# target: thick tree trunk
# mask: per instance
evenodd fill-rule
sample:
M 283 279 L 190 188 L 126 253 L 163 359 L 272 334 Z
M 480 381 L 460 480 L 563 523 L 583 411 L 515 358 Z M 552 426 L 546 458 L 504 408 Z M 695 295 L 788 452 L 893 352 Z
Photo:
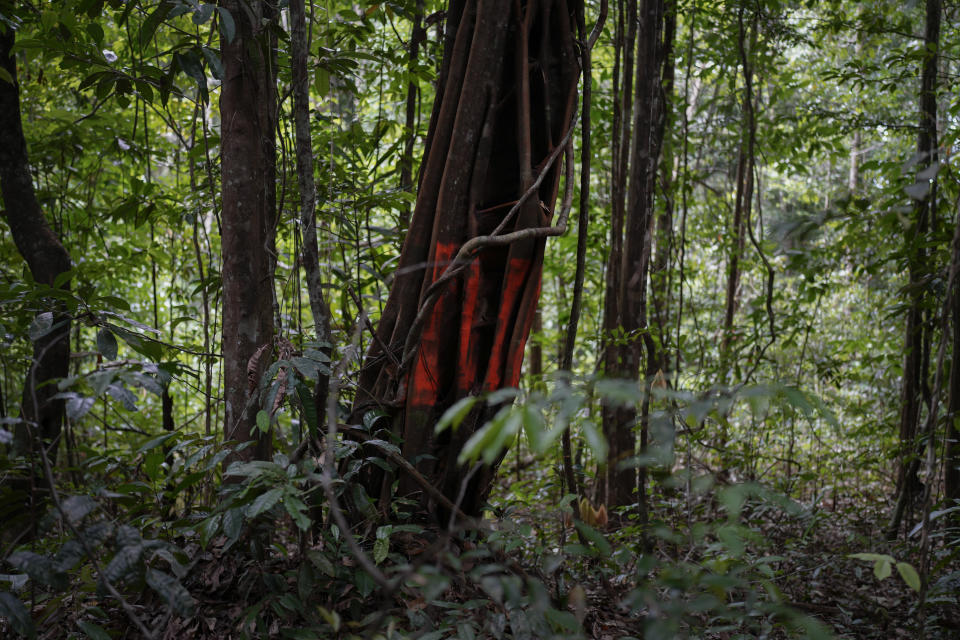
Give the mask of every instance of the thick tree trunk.
M 14 243 L 26 262 L 33 278 L 39 284 L 69 288 L 69 279 L 57 283 L 57 277 L 71 269 L 70 256 L 47 222 L 34 191 L 20 113 L 20 91 L 15 60 L 11 52 L 15 39 L 15 31 L 6 25 L 0 32 L 0 64 L 12 79 L 13 83 L 0 79 L 0 192 L 3 198 L 3 214 L 9 225 Z M 23 392 L 21 414 L 23 421 L 16 428 L 16 446 L 22 453 L 41 443 L 51 459 L 55 458 L 63 419 L 63 400 L 54 399 L 58 387 L 50 382 L 68 375 L 70 348 L 70 317 L 64 313 L 59 303 L 51 302 L 53 315 L 51 329 L 33 340 L 33 362 L 27 374 Z
M 220 98 L 222 166 L 223 339 L 225 412 L 225 438 L 245 442 L 253 440 L 258 444 L 239 453 L 240 458 L 267 458 L 271 449 L 271 436 L 258 434 L 255 421 L 257 410 L 257 385 L 269 361 L 274 333 L 273 317 L 273 241 L 275 225 L 275 143 L 276 97 L 274 57 L 264 23 L 274 19 L 269 3 L 222 0 L 220 5 L 229 11 L 236 24 L 236 35 L 232 41 L 222 38 L 224 77 Z
M 393 417 L 393 432 L 403 440 L 403 456 L 416 463 L 419 471 L 455 502 L 462 495 L 463 512 L 477 514 L 491 485 L 494 468 L 484 468 L 470 475 L 455 462 L 465 440 L 491 416 L 491 407 L 475 411 L 455 432 L 434 436 L 433 426 L 443 411 L 459 398 L 516 385 L 539 294 L 544 237 L 526 238 L 504 245 L 483 247 L 459 276 L 432 290 L 462 247 L 472 237 L 549 227 L 559 184 L 561 147 L 572 125 L 578 68 L 572 20 L 576 2 L 533 0 L 527 2 L 452 0 L 449 8 L 447 47 L 423 165 L 417 201 L 391 292 L 362 371 L 354 409 L 355 420 L 370 409 L 386 409 Z M 419 495 L 419 487 L 406 476 L 400 476 L 400 495 Z M 368 492 L 381 496 L 380 478 L 370 477 L 366 483 Z M 539 187 L 533 186 L 539 174 L 544 174 Z

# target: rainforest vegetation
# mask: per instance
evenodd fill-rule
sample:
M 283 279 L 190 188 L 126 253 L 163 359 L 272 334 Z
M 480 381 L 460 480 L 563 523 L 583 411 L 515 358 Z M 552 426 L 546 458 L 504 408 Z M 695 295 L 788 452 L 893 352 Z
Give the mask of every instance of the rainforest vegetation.
M 960 129 L 960 4 L 950 0 L 318 0 L 0 0 L 0 636 L 14 638 L 420 638 L 957 638 L 960 624 L 960 181 L 955 159 Z

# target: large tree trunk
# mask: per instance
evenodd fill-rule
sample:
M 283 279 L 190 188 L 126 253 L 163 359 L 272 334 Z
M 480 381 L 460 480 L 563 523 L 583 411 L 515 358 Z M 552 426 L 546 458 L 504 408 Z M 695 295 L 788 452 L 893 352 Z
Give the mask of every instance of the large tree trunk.
M 370 409 L 385 409 L 393 418 L 392 429 L 403 441 L 403 456 L 416 463 L 419 471 L 452 500 L 458 499 L 466 472 L 455 462 L 465 440 L 491 416 L 492 407 L 475 411 L 454 433 L 434 434 L 433 426 L 441 414 L 458 399 L 518 384 L 523 353 L 539 296 L 544 244 L 543 236 L 482 248 L 460 275 L 431 290 L 468 240 L 479 236 L 548 227 L 552 218 L 560 177 L 560 148 L 572 126 L 578 68 L 572 19 L 577 0 L 486 1 L 450 0 L 443 67 L 425 152 L 417 201 L 395 279 L 377 331 L 365 361 L 354 406 L 355 419 Z M 487 466 L 472 475 L 460 508 L 467 513 L 479 513 L 495 471 Z M 401 496 L 419 494 L 419 487 L 404 475 L 398 485 Z M 387 489 L 373 476 L 366 482 L 368 492 L 381 496 Z M 533 187 L 540 173 L 545 175 L 538 188 Z
M 225 422 L 225 438 L 245 442 L 255 440 L 257 444 L 238 454 L 243 458 L 268 458 L 271 448 L 270 435 L 258 435 L 256 428 L 256 388 L 270 358 L 273 335 L 273 242 L 275 226 L 275 144 L 276 98 L 274 56 L 265 24 L 274 19 L 273 10 L 267 2 L 241 2 L 237 0 L 221 0 L 220 5 L 229 11 L 236 24 L 236 35 L 232 41 L 222 38 L 224 77 L 220 98 L 222 166 L 223 335 Z
M 71 268 L 70 257 L 57 236 L 47 223 L 34 191 L 20 113 L 19 88 L 15 60 L 11 52 L 15 39 L 15 31 L 6 25 L 0 32 L 0 64 L 14 82 L 0 81 L 0 189 L 3 199 L 3 213 L 9 225 L 14 243 L 27 263 L 33 278 L 38 284 L 54 286 L 57 278 Z M 22 421 L 16 428 L 16 446 L 22 453 L 41 443 L 52 460 L 55 456 L 63 419 L 63 400 L 53 399 L 59 389 L 52 381 L 67 376 L 70 351 L 70 318 L 58 303 L 52 302 L 52 329 L 33 340 L 33 362 L 27 373 L 22 399 Z M 69 288 L 68 279 L 56 284 L 62 288 Z

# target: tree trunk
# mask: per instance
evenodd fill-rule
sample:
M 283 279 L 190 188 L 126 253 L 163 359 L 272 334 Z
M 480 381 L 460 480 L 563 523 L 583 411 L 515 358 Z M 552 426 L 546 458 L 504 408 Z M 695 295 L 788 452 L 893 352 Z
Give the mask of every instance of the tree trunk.
M 20 114 L 20 90 L 15 59 L 11 53 L 16 32 L 7 25 L 0 33 L 0 64 L 14 82 L 0 81 L 0 192 L 3 198 L 3 214 L 8 222 L 15 245 L 27 263 L 32 277 L 38 284 L 69 289 L 69 278 L 57 278 L 71 269 L 71 262 L 68 253 L 46 220 L 34 190 Z M 68 375 L 71 317 L 64 312 L 61 304 L 51 300 L 52 318 L 51 328 L 33 340 L 33 361 L 28 371 L 23 390 L 21 414 L 23 421 L 16 426 L 15 443 L 17 449 L 24 453 L 41 444 L 51 460 L 55 458 L 64 414 L 63 400 L 53 398 L 59 391 L 52 382 Z
M 756 40 L 758 15 L 754 14 L 751 21 L 748 47 L 743 21 L 744 7 L 740 6 L 737 21 L 738 30 L 737 37 L 740 65 L 744 76 L 743 111 L 743 127 L 739 148 L 736 175 L 736 191 L 730 240 L 729 259 L 720 352 L 720 382 L 725 383 L 732 382 L 727 379 L 732 364 L 735 317 L 739 302 L 739 294 L 742 268 L 740 263 L 743 258 L 746 240 L 747 224 L 750 219 L 753 198 L 755 129 L 753 83 L 753 67 L 750 58 Z M 722 449 L 725 445 L 725 434 L 720 445 Z
M 606 269 L 603 325 L 605 341 L 603 352 L 604 373 L 615 377 L 621 365 L 622 351 L 617 333 L 621 324 L 621 287 L 623 255 L 623 229 L 626 204 L 626 184 L 630 158 L 630 152 L 634 51 L 637 27 L 637 0 L 627 0 L 625 8 L 622 0 L 618 4 L 614 90 L 613 139 L 611 200 L 612 204 L 610 242 L 610 250 Z M 635 454 L 635 440 L 631 426 L 623 426 L 616 407 L 604 406 L 602 412 L 603 431 L 609 446 L 609 455 L 605 465 L 601 501 L 611 507 L 631 503 L 635 471 L 618 469 L 619 462 Z M 622 73 L 617 73 L 622 60 Z M 617 487 L 622 489 L 618 494 Z
M 901 387 L 901 407 L 899 419 L 899 441 L 900 451 L 897 475 L 897 501 L 887 532 L 888 537 L 896 538 L 904 511 L 923 488 L 916 474 L 919 467 L 917 440 L 923 393 L 928 374 L 924 352 L 929 340 L 930 329 L 924 321 L 925 287 L 922 282 L 929 270 L 925 246 L 936 206 L 936 182 L 934 181 L 927 195 L 916 204 L 913 223 L 905 240 L 908 258 L 909 280 L 908 288 L 910 305 L 907 312 L 905 336 L 903 375 Z M 927 0 L 926 7 L 925 48 L 926 52 L 921 73 L 921 86 L 919 98 L 919 126 L 917 150 L 922 157 L 917 166 L 919 171 L 937 161 L 937 105 L 936 100 L 940 23 L 940 0 Z
M 274 57 L 266 24 L 275 18 L 268 2 L 243 3 L 238 0 L 221 0 L 220 5 L 229 11 L 237 25 L 233 41 L 221 38 L 224 72 L 220 101 L 222 165 L 223 338 L 225 413 L 225 439 L 243 442 L 256 441 L 256 445 L 238 453 L 237 458 L 268 458 L 271 450 L 271 436 L 257 433 L 255 418 L 257 411 L 257 388 L 262 374 L 269 363 L 274 332 L 273 317 L 273 243 L 275 224 L 275 144 L 276 98 Z
M 391 415 L 394 434 L 403 440 L 402 454 L 453 501 L 462 495 L 462 511 L 477 514 L 490 488 L 494 466 L 469 474 L 456 463 L 463 444 L 497 409 L 479 405 L 454 433 L 434 435 L 433 426 L 441 414 L 458 399 L 516 385 L 539 294 L 544 242 L 542 233 L 552 219 L 560 178 L 559 156 L 572 126 L 578 68 L 572 20 L 577 1 L 531 0 L 527 2 L 452 0 L 449 8 L 445 57 L 423 163 L 418 197 L 394 283 L 362 371 L 354 408 L 355 421 L 370 409 L 384 409 Z M 481 248 L 460 273 L 436 286 L 468 239 L 523 230 L 534 234 L 505 244 L 477 240 Z M 409 478 L 401 475 L 398 492 L 403 496 L 419 495 L 419 487 Z M 370 476 L 365 482 L 368 493 L 382 495 L 381 477 Z
M 400 189 L 410 193 L 413 189 L 413 156 L 417 135 L 417 100 L 419 92 L 419 83 L 411 77 L 408 83 L 405 104 L 405 139 L 403 152 L 399 162 L 400 174 Z M 408 60 L 407 73 L 412 75 L 419 55 L 420 44 L 427 38 L 426 30 L 423 25 L 424 0 L 416 0 L 416 7 L 413 19 L 413 25 L 408 46 Z M 410 207 L 406 204 L 400 222 L 401 230 L 405 231 L 409 225 Z
M 663 88 L 665 64 L 672 36 L 665 31 L 665 21 L 668 4 L 663 0 L 641 0 L 637 11 L 638 23 L 635 87 L 629 168 L 628 203 L 623 228 L 623 253 L 620 265 L 610 265 L 620 270 L 617 296 L 620 317 L 618 324 L 625 339 L 609 346 L 614 351 L 605 374 L 611 377 L 637 379 L 646 355 L 648 367 L 657 359 L 655 344 L 648 331 L 647 306 L 648 273 L 651 256 L 655 182 L 665 128 L 665 98 Z M 623 506 L 639 501 L 642 519 L 644 512 L 644 471 L 637 475 L 633 467 L 621 464 L 636 453 L 634 426 L 636 414 L 634 407 L 614 410 L 607 428 L 610 447 L 608 506 Z M 641 425 L 641 448 L 645 445 L 645 425 Z
M 944 496 L 947 507 L 955 506 L 954 501 L 960 500 L 960 430 L 957 426 L 957 422 L 960 418 L 960 284 L 955 283 L 951 308 L 952 326 L 952 358 L 949 381 L 945 453 L 944 457 Z M 960 524 L 960 514 L 954 514 L 953 522 Z
M 302 237 L 301 259 L 305 273 L 310 307 L 317 339 L 326 345 L 322 350 L 329 355 L 332 350 L 331 313 L 323 294 L 318 252 L 315 209 L 316 205 L 316 189 L 314 177 L 314 161 L 309 116 L 309 76 L 307 70 L 307 56 L 306 18 L 304 0 L 291 0 L 289 4 L 291 23 L 291 59 L 293 90 L 297 173 L 300 193 L 300 229 Z M 314 400 L 318 416 L 325 416 L 329 380 L 327 375 L 321 373 L 315 389 Z

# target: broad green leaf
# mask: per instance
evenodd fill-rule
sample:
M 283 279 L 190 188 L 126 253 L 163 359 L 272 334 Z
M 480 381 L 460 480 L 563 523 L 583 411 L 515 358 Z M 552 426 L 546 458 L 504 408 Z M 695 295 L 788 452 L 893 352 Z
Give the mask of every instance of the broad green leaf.
M 214 4 L 202 4 L 193 12 L 192 19 L 193 24 L 197 25 L 201 25 L 207 22 L 212 16 L 214 12 L 215 6 Z
M 226 40 L 228 44 L 232 42 L 235 36 L 236 30 L 235 22 L 230 12 L 226 8 L 220 7 L 216 7 L 220 15 L 219 25 L 221 34 Z
M 373 556 L 375 564 L 380 564 L 387 556 L 389 552 L 390 538 L 392 527 L 388 525 L 379 527 L 376 532 L 376 538 L 373 550 Z
M 185 587 L 174 577 L 164 572 L 152 569 L 148 569 L 145 576 L 147 584 L 163 598 L 178 615 L 188 618 L 192 613 L 195 604 L 194 600 Z
M 577 520 L 574 523 L 578 531 L 583 537 L 585 541 L 602 557 L 606 558 L 610 556 L 612 549 L 610 544 L 602 533 L 582 521 Z
M 594 422 L 588 419 L 581 422 L 581 429 L 588 446 L 597 460 L 606 460 L 608 453 L 608 444 L 602 432 Z
M 36 630 L 30 614 L 22 602 L 11 593 L 4 591 L 0 591 L 0 617 L 4 617 L 8 619 L 14 631 L 27 638 L 32 639 L 36 637 Z
M 545 617 L 553 627 L 555 631 L 562 632 L 564 635 L 576 633 L 580 630 L 580 624 L 574 614 L 568 611 L 562 611 L 548 607 L 544 612 Z
M 18 551 L 13 553 L 7 558 L 7 562 L 15 568 L 29 575 L 31 579 L 41 584 L 57 590 L 67 589 L 68 584 L 67 577 L 52 558 L 29 551 Z
M 112 640 L 110 635 L 100 626 L 90 622 L 82 621 L 78 621 L 77 624 L 78 628 L 83 631 L 86 636 L 92 640 Z
M 268 433 L 270 426 L 270 417 L 267 411 L 260 409 L 256 415 L 256 424 L 258 429 L 263 433 Z
M 283 493 L 283 489 L 279 488 L 274 488 L 258 496 L 250 505 L 247 509 L 246 514 L 248 518 L 254 518 L 273 507 L 281 497 Z
M 149 440 L 138 448 L 136 452 L 137 454 L 141 454 L 163 445 L 168 440 L 177 435 L 176 432 L 169 432 L 156 437 Z
M 61 501 L 61 506 L 63 513 L 71 524 L 77 524 L 97 507 L 96 501 L 92 498 L 88 496 L 70 496 Z
M 917 571 L 911 564 L 904 562 L 897 562 L 896 565 L 898 572 L 906 584 L 912 588 L 915 591 L 919 592 L 921 588 L 921 581 Z
M 37 315 L 31 323 L 28 329 L 28 335 L 30 339 L 36 341 L 49 333 L 53 327 L 53 312 L 44 312 Z
M 440 433 L 448 427 L 452 427 L 453 430 L 456 430 L 469 413 L 479 398 L 475 396 L 467 396 L 457 401 L 445 411 L 435 426 L 435 433 Z
M 892 571 L 891 564 L 892 559 L 889 556 L 878 559 L 874 565 L 874 573 L 877 579 L 881 581 L 890 576 Z
M 117 359 L 118 349 L 118 344 L 116 338 L 110 330 L 105 328 L 98 329 L 96 338 L 98 350 L 103 356 L 107 360 L 111 361 Z

